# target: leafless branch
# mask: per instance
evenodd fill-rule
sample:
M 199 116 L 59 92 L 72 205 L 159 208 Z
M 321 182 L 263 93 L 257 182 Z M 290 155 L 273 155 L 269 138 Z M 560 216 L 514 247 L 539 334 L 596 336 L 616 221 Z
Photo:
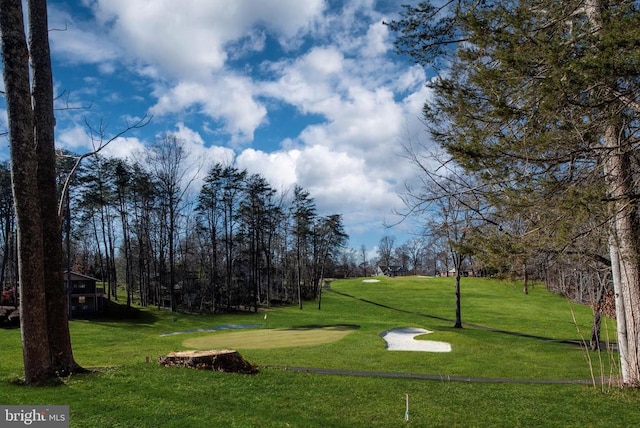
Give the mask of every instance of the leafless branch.
M 152 116 L 145 114 L 144 116 L 133 123 L 129 124 L 120 132 L 116 134 L 106 141 L 104 140 L 105 128 L 101 125 L 97 132 L 100 138 L 94 138 L 95 130 L 85 121 L 91 133 L 92 145 L 94 150 L 78 157 L 70 172 L 64 181 L 63 188 L 58 207 L 58 216 L 62 219 L 63 208 L 68 195 L 69 188 L 71 180 L 79 168 L 81 163 L 85 158 L 96 155 L 113 141 L 121 137 L 125 134 L 133 130 L 142 128 L 149 124 L 152 119 Z
M 88 110 L 92 108 L 93 102 L 92 100 L 89 104 L 90 105 L 86 105 L 74 107 L 70 106 L 69 99 L 69 92 L 65 90 L 59 95 L 59 96 L 54 99 L 54 101 L 58 101 L 60 99 L 64 97 L 66 98 L 65 103 L 66 107 L 55 108 L 54 111 L 76 110 Z

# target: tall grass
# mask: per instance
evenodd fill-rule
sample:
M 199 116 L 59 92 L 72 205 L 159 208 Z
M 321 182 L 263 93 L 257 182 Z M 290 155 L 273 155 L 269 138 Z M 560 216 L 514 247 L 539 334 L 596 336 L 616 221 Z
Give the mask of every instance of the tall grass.
M 207 316 L 177 315 L 151 308 L 137 309 L 115 319 L 71 321 L 75 358 L 84 366 L 102 368 L 93 374 L 73 376 L 57 387 L 35 388 L 20 386 L 10 381 L 22 375 L 19 330 L 0 330 L 0 404 L 70 404 L 72 427 L 209 427 L 213 426 L 260 427 L 445 426 L 632 426 L 640 424 L 639 391 L 550 382 L 592 379 L 591 367 L 606 374 L 615 373 L 616 355 L 589 353 L 569 341 L 580 340 L 578 329 L 589 332 L 592 314 L 588 307 L 573 305 L 537 286 L 524 296 L 519 285 L 496 281 L 463 278 L 462 292 L 463 329 L 453 329 L 453 283 L 451 279 L 395 278 L 373 284 L 357 279 L 332 282 L 333 292 L 324 292 L 322 309 L 308 302 L 301 311 L 295 306 L 268 309 L 268 324 L 261 328 L 267 335 L 270 329 L 312 326 L 349 325 L 358 327 L 339 341 L 310 346 L 262 349 L 248 342 L 237 349 L 251 363 L 259 366 L 259 374 L 251 376 L 162 367 L 155 362 L 158 357 L 171 351 L 184 349 L 183 340 L 212 335 L 237 334 L 238 330 L 161 335 L 228 324 L 264 324 L 264 313 Z M 422 327 L 434 332 L 424 339 L 450 342 L 454 351 L 447 354 L 387 351 L 379 333 L 397 327 Z M 327 375 L 286 370 L 293 367 L 324 368 L 346 371 L 440 375 L 442 380 L 343 375 Z M 486 382 L 447 382 L 449 376 L 477 378 Z M 405 393 L 410 397 L 409 422 L 405 422 Z M 602 360 L 602 365 L 589 364 L 588 354 L 592 362 Z M 612 322 L 607 333 L 613 336 Z

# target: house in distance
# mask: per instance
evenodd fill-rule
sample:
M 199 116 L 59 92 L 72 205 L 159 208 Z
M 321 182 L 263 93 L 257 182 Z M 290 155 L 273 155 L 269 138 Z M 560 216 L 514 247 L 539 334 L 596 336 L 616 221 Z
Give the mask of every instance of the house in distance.
M 66 286 L 70 288 L 68 295 L 70 299 L 70 303 L 69 308 L 72 315 L 89 315 L 101 313 L 105 310 L 107 302 L 107 297 L 103 287 L 97 287 L 98 279 L 71 271 L 70 274 L 65 270 L 64 277 Z

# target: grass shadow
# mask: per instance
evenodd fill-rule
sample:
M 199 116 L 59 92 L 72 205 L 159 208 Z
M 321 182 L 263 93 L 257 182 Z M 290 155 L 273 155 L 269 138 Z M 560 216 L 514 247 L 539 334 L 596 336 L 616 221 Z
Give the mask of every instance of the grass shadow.
M 107 322 L 110 323 L 119 322 L 141 324 L 153 324 L 159 321 L 161 319 L 150 311 L 135 307 L 128 307 L 124 304 L 112 301 L 109 301 L 104 312 L 96 314 L 74 314 L 73 319 L 76 320 L 89 321 L 97 323 Z
M 287 328 L 279 328 L 279 330 L 300 330 L 305 331 L 303 330 L 325 329 L 329 329 L 333 330 L 340 331 L 356 330 L 360 328 L 360 325 L 350 324 L 309 324 L 311 325 L 306 325 Z

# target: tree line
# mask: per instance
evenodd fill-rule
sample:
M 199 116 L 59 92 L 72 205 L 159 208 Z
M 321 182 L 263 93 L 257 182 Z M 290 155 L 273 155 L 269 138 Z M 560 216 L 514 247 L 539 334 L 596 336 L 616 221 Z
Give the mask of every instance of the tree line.
M 253 309 L 276 302 L 297 304 L 302 308 L 302 301 L 318 298 L 323 277 L 334 275 L 336 260 L 347 239 L 340 214 L 318 215 L 315 202 L 308 191 L 297 185 L 289 191 L 277 191 L 260 174 L 251 174 L 230 164 L 217 163 L 204 173 L 199 190 L 193 186 L 201 171 L 191 163 L 183 141 L 170 134 L 160 137 L 138 160 L 91 156 L 70 176 L 69 197 L 63 211 L 63 237 L 68 236 L 67 252 L 69 270 L 103 280 L 108 297 L 145 306 L 153 305 L 173 310 L 216 313 L 240 309 Z M 59 184 L 68 179 L 77 156 L 69 153 L 58 153 Z M 2 254 L 10 254 L 11 243 L 7 241 Z M 12 222 L 9 208 L 5 224 L 8 228 Z

